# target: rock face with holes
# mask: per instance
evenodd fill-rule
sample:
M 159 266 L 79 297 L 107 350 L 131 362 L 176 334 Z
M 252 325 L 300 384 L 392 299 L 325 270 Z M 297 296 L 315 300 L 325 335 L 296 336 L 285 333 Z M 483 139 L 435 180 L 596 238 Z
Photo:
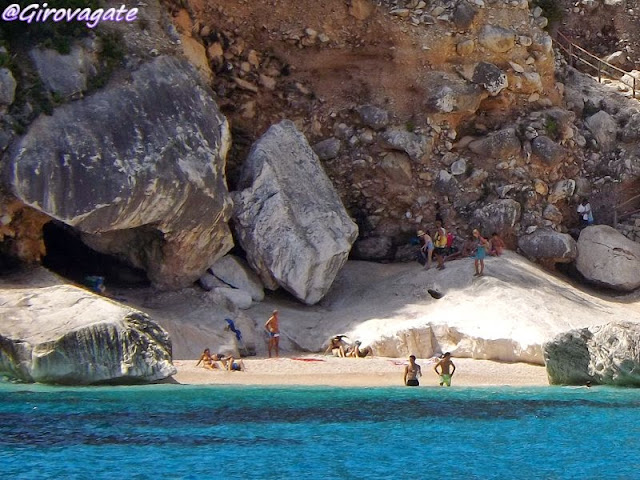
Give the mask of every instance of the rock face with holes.
M 586 227 L 580 234 L 578 241 L 578 254 L 576 265 L 581 274 L 590 281 L 596 284 L 622 291 L 632 291 L 640 287 L 640 244 L 633 242 L 611 227 L 604 225 Z
M 130 82 L 114 84 L 84 99 L 61 106 L 50 116 L 40 116 L 4 159 L 8 188 L 23 203 L 84 233 L 83 240 L 96 250 L 125 258 L 136 267 L 145 269 L 152 282 L 160 288 L 175 288 L 191 284 L 218 258 L 232 247 L 232 239 L 227 223 L 232 209 L 225 179 L 225 157 L 231 142 L 227 120 L 220 114 L 208 88 L 199 85 L 197 75 L 186 61 L 168 57 L 159 57 L 132 73 Z
M 543 346 L 545 363 L 550 384 L 583 385 L 588 381 L 597 384 L 640 387 L 640 325 L 629 322 L 617 322 L 603 325 L 573 330 L 561 334 Z
M 267 288 L 275 290 L 279 285 L 307 304 L 315 304 L 327 293 L 336 275 L 344 264 L 357 234 L 357 227 L 347 214 L 341 201 L 304 136 L 297 130 L 292 121 L 285 121 L 273 126 L 255 143 L 245 164 L 239 191 L 233 194 L 235 203 L 233 223 L 239 242 L 247 253 L 247 261 L 259 275 Z
M 167 333 L 144 313 L 127 308 L 74 286 L 61 284 L 58 278 L 42 270 L 29 278 L 4 278 L 0 286 L 0 373 L 25 382 L 32 382 L 83 385 L 105 383 L 146 383 L 164 379 L 177 371 L 172 364 L 171 342 Z

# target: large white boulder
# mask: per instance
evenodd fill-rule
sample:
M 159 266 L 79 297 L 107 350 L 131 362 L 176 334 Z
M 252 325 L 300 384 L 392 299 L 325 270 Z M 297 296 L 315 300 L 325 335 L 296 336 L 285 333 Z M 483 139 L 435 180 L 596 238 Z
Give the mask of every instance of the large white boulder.
M 629 239 L 611 227 L 604 225 L 586 227 L 580 234 L 577 245 L 578 249 L 578 255 L 576 265 L 581 274 L 591 282 L 617 290 L 624 291 L 632 291 L 640 287 L 640 244 Z
M 577 257 L 577 248 L 575 240 L 569 235 L 558 232 L 549 228 L 540 228 L 531 234 L 522 236 L 518 240 L 518 246 L 529 258 L 536 259 L 550 259 L 556 262 L 565 263 L 572 261 Z
M 0 280 L 0 373 L 27 382 L 72 384 L 123 383 L 140 383 L 158 381 L 174 374 L 176 370 L 172 364 L 171 342 L 166 331 L 156 324 L 144 313 L 128 308 L 75 286 L 62 284 L 58 278 L 43 270 L 30 279 L 9 277 Z
M 273 126 L 254 144 L 245 164 L 239 185 L 241 190 L 233 193 L 234 206 L 233 225 L 239 242 L 247 254 L 247 260 L 267 288 L 275 289 L 280 285 L 304 303 L 315 304 L 327 293 L 336 275 L 346 261 L 351 247 L 357 236 L 357 226 L 349 217 L 337 193 L 303 134 L 299 132 L 291 121 L 286 120 Z
M 239 258 L 232 255 L 226 255 L 215 262 L 210 268 L 213 275 L 227 284 L 235 288 L 248 293 L 253 301 L 262 301 L 264 297 L 263 285 L 257 276 L 248 266 L 244 261 Z
M 640 386 L 640 324 L 625 322 L 616 322 L 603 325 L 573 330 L 563 333 L 544 345 L 544 357 L 550 384 L 584 384 L 588 381 L 593 383 L 626 386 Z

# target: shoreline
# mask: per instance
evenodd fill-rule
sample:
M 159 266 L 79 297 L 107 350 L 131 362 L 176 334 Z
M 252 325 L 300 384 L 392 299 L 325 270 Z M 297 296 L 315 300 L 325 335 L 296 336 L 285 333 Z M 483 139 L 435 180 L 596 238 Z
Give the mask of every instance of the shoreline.
M 396 358 L 380 357 L 358 359 L 316 355 L 270 358 L 242 358 L 247 370 L 239 372 L 217 369 L 211 370 L 195 366 L 198 360 L 175 360 L 176 374 L 163 382 L 190 385 L 253 385 L 290 386 L 295 385 L 345 387 L 374 387 L 403 386 L 403 372 L 408 360 Z M 452 358 L 457 368 L 451 386 L 549 386 L 545 366 L 520 363 L 503 363 L 486 360 L 477 360 L 466 358 Z M 439 378 L 433 370 L 435 359 L 418 359 L 417 363 L 421 365 L 422 371 L 420 386 L 426 387 L 430 386 L 439 387 Z

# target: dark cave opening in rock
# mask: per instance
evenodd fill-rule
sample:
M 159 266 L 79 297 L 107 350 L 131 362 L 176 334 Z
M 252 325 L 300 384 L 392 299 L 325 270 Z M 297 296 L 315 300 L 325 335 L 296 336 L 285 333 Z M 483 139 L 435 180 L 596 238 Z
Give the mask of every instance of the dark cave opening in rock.
M 145 271 L 134 267 L 114 256 L 98 252 L 90 248 L 82 242 L 77 231 L 61 222 L 51 221 L 43 226 L 43 237 L 46 249 L 46 254 L 42 261 L 43 266 L 68 279 L 77 283 L 93 287 L 91 277 L 103 277 L 105 288 L 116 287 L 136 287 L 149 286 L 150 282 Z

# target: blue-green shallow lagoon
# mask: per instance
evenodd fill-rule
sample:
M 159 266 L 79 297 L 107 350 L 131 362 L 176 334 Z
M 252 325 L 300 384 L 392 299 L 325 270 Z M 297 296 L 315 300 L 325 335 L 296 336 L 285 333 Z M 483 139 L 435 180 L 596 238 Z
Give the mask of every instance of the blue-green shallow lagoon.
M 402 388 L 248 387 L 157 385 L 159 386 L 67 388 L 0 383 L 0 479 L 45 478 L 93 479 L 107 478 L 214 479 L 514 479 L 640 479 L 640 390 L 597 387 L 591 388 Z

